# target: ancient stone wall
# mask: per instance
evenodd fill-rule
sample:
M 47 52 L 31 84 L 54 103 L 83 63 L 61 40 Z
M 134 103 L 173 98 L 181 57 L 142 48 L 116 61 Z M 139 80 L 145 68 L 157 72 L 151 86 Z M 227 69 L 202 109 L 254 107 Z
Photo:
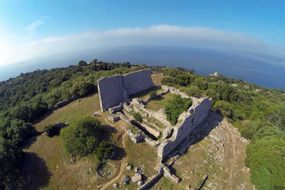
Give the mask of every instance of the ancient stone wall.
M 129 96 L 133 95 L 151 88 L 155 86 L 154 85 L 151 76 L 152 71 L 149 69 L 144 69 L 146 70 L 142 70 L 130 73 L 123 76 L 124 82 L 124 86 Z
M 98 89 L 99 93 L 101 110 L 106 111 L 107 109 L 117 105 L 127 100 L 130 96 L 154 87 L 153 80 L 152 82 L 151 75 L 151 70 L 149 69 L 144 69 L 146 70 L 142 70 L 134 72 L 124 75 L 117 75 L 100 79 L 97 81 L 98 85 Z
M 182 141 L 188 137 L 192 130 L 200 124 L 207 116 L 211 106 L 211 102 L 212 101 L 207 98 L 203 99 L 199 99 L 201 100 L 196 104 L 190 107 L 188 111 L 181 114 L 179 118 L 178 122 L 174 128 L 173 129 L 173 133 L 171 137 L 162 142 L 160 146 L 158 148 L 158 153 L 159 157 L 163 159 L 179 145 Z
M 140 190 L 147 190 L 151 188 L 154 184 L 156 184 L 163 175 L 163 169 L 161 168 L 160 167 L 158 173 L 151 177 L 149 179 L 145 184 L 138 188 Z
M 118 75 L 119 76 L 115 76 L 103 78 L 99 80 L 98 81 L 98 89 L 99 93 L 101 110 L 104 111 L 111 107 L 118 105 L 119 103 L 124 101 L 125 99 L 125 92 L 124 92 L 122 76 Z

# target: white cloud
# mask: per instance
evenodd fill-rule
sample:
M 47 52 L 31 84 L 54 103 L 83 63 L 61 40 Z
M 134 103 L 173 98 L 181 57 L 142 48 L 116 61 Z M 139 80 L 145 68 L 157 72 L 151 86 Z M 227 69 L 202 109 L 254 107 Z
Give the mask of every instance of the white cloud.
M 0 53 L 0 66 L 10 63 L 34 57 L 49 55 L 60 53 L 96 48 L 104 48 L 120 46 L 145 45 L 174 46 L 184 46 L 199 47 L 217 49 L 230 50 L 242 52 L 256 53 L 265 52 L 269 54 L 273 54 L 276 53 L 273 47 L 261 41 L 239 33 L 214 29 L 203 27 L 182 27 L 170 25 L 156 25 L 156 26 L 141 28 L 122 28 L 103 31 L 93 31 L 81 33 L 62 36 L 53 36 L 45 38 L 17 44 L 13 45 L 8 42 L 0 42 L 0 49 L 7 53 Z M 41 21 L 33 23 L 28 27 L 30 31 L 34 31 L 43 24 Z
M 43 25 L 43 21 L 41 20 L 37 20 L 33 22 L 26 27 L 26 29 L 28 33 L 28 35 L 33 35 L 39 27 Z

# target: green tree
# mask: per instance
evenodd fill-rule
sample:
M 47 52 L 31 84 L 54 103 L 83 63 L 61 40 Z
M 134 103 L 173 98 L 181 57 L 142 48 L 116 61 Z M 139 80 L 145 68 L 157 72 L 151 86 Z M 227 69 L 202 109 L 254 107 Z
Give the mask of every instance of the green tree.
M 23 145 L 27 139 L 31 137 L 36 135 L 37 133 L 35 129 L 32 125 L 31 123 L 27 123 L 22 120 L 14 119 L 12 120 L 8 120 L 6 123 L 6 129 L 5 134 L 6 138 L 16 145 Z
M 175 125 L 177 122 L 179 117 L 182 112 L 187 110 L 192 104 L 192 100 L 190 99 L 185 99 L 178 95 L 176 95 L 169 101 L 168 101 L 165 107 L 165 113 L 168 119 L 172 125 Z
M 108 143 L 104 141 L 100 143 L 96 150 L 96 156 L 98 160 L 103 161 L 109 159 L 111 157 L 115 150 L 114 146 L 109 143 Z
M 190 85 L 192 86 L 188 86 L 186 90 L 187 95 L 197 97 L 199 98 L 202 97 L 202 92 L 198 86 L 196 86 Z
M 230 118 L 233 118 L 233 112 L 231 104 L 225 101 L 219 100 L 215 102 L 213 106 L 213 109 L 220 112 L 222 115 Z
M 285 140 L 281 138 L 275 137 L 264 137 L 249 144 L 247 151 L 247 158 L 246 163 L 251 169 L 251 179 L 257 188 L 261 190 L 265 189 L 268 190 L 278 190 L 285 189 L 285 148 Z
M 20 179 L 20 169 L 21 163 L 23 159 L 23 153 L 19 147 L 7 140 L 0 136 L 0 185 L 0 189 L 6 190 L 13 189 L 19 189 L 20 186 L 22 181 Z
M 48 137 L 52 137 L 60 134 L 61 126 L 54 124 L 55 125 L 50 124 L 46 126 L 45 126 L 44 130 L 46 133 Z
M 76 82 L 73 86 L 71 90 L 71 94 L 73 95 L 77 95 L 81 97 L 84 96 L 85 96 L 95 91 L 96 90 L 96 86 L 93 83 L 84 81 L 79 81 L 81 82 Z
M 134 117 L 136 121 L 141 122 L 142 122 L 142 116 L 139 114 L 141 113 L 135 112 L 133 113 L 133 117 Z
M 63 129 L 62 133 L 63 141 L 66 151 L 72 155 L 73 156 L 81 156 L 79 157 L 85 156 L 95 151 L 95 149 L 99 146 L 101 139 L 102 141 L 103 132 L 101 123 L 97 120 L 91 117 L 88 117 L 81 119 L 77 122 L 69 127 Z

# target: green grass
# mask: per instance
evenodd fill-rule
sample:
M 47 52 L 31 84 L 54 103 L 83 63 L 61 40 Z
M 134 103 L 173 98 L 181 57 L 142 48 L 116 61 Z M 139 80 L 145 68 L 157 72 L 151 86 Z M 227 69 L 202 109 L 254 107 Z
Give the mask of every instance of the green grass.
M 71 158 L 64 150 L 61 137 L 56 136 L 52 138 L 50 138 L 43 134 L 33 141 L 30 147 L 26 148 L 24 151 L 32 155 L 42 161 L 38 162 L 33 159 L 27 159 L 24 164 L 24 168 L 25 174 L 31 177 L 30 183 L 24 189 L 61 189 L 65 187 L 72 190 L 75 189 L 98 189 L 101 185 L 106 183 L 118 174 L 122 159 L 108 161 L 115 169 L 113 175 L 108 178 L 99 177 L 96 173 L 96 169 L 98 162 L 94 155 L 90 155 L 81 159 L 77 159 L 75 163 L 70 163 Z M 97 94 L 73 102 L 62 108 L 57 110 L 35 125 L 38 131 L 42 131 L 45 126 L 60 121 L 72 123 L 80 118 L 91 114 L 99 110 L 99 100 Z M 127 160 L 135 166 L 142 166 L 146 175 L 151 176 L 156 173 L 155 167 L 157 163 L 157 154 L 155 148 L 152 147 L 145 143 L 139 144 L 135 144 L 127 137 L 126 142 L 125 156 Z M 112 134 L 111 141 L 119 147 L 122 147 L 122 127 L 126 124 L 118 122 L 115 125 L 116 132 Z M 104 125 L 104 118 L 107 116 L 103 114 L 103 116 L 98 118 Z M 134 171 L 125 171 L 125 174 L 132 176 Z M 128 188 L 135 189 L 138 187 L 134 184 L 132 186 L 128 186 Z M 91 167 L 92 173 L 88 172 Z
M 38 187 L 46 189 L 61 189 L 65 187 L 69 189 L 97 189 L 98 185 L 108 182 L 111 178 L 103 178 L 96 175 L 96 169 L 98 162 L 94 155 L 90 155 L 86 157 L 79 159 L 73 164 L 69 163 L 71 158 L 64 150 L 62 140 L 60 136 L 57 136 L 50 138 L 43 134 L 37 137 L 34 142 L 32 142 L 30 147 L 26 148 L 25 151 L 35 159 L 26 159 L 24 166 L 25 175 L 31 176 L 30 182 L 24 189 L 38 189 Z M 52 124 L 59 121 L 70 122 L 70 123 L 75 121 L 82 117 L 89 115 L 99 110 L 99 102 L 98 95 L 96 94 L 73 102 L 62 108 L 57 110 L 47 117 L 35 125 L 38 131 L 42 131 L 47 124 Z M 115 143 L 117 146 L 121 147 L 121 136 L 120 132 L 115 132 L 111 137 L 111 141 Z M 121 160 L 108 161 L 115 168 L 113 176 L 117 175 Z M 102 121 L 103 121 L 103 118 L 97 118 Z M 92 172 L 89 171 L 91 167 Z
M 145 143 L 136 144 L 134 143 L 128 138 L 126 142 L 126 152 L 128 160 L 128 162 L 132 164 L 137 167 L 138 166 L 143 166 L 144 172 L 145 175 L 149 177 L 150 176 L 151 176 L 158 172 L 155 170 L 155 166 L 157 165 L 158 158 L 157 156 L 156 149 L 153 147 Z
M 159 128 L 162 129 L 166 128 L 165 127 L 161 122 L 153 117 L 148 118 L 150 117 L 147 118 L 149 123 L 154 124 Z
M 152 100 L 148 103 L 146 107 L 149 109 L 156 111 L 160 110 L 160 109 L 164 108 L 168 101 L 174 98 L 175 95 L 170 93 L 167 93 L 167 94 L 163 96 L 160 98 L 153 100 Z
M 162 89 L 159 87 L 154 87 L 154 88 L 141 92 L 136 94 L 131 97 L 134 98 L 139 98 L 143 100 L 147 100 L 151 92 L 157 92 Z
M 53 113 L 42 120 L 39 123 L 35 124 L 35 128 L 39 131 L 43 131 L 44 127 L 48 125 L 49 124 L 53 124 L 57 122 L 67 122 L 69 123 L 75 121 L 84 116 L 92 115 L 94 112 L 99 110 L 100 108 L 98 93 L 84 98 L 79 99 L 71 103 L 66 106 L 59 109 L 53 112 Z

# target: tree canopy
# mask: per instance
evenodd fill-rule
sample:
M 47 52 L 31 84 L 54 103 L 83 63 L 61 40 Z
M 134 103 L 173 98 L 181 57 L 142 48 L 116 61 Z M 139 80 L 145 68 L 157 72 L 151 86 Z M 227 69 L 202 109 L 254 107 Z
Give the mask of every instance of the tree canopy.
M 62 131 L 63 142 L 66 150 L 69 153 L 73 156 L 78 156 L 80 157 L 85 156 L 95 151 L 96 149 L 99 145 L 103 135 L 103 131 L 101 123 L 97 120 L 93 118 L 89 117 L 86 117 L 81 119 L 77 122 L 68 127 Z
M 168 102 L 167 103 L 165 107 L 165 113 L 167 117 L 167 121 L 168 119 L 172 125 L 174 125 L 176 124 L 181 113 L 187 110 L 192 105 L 192 101 L 191 99 L 187 99 L 180 97 L 182 96 L 176 95 Z

